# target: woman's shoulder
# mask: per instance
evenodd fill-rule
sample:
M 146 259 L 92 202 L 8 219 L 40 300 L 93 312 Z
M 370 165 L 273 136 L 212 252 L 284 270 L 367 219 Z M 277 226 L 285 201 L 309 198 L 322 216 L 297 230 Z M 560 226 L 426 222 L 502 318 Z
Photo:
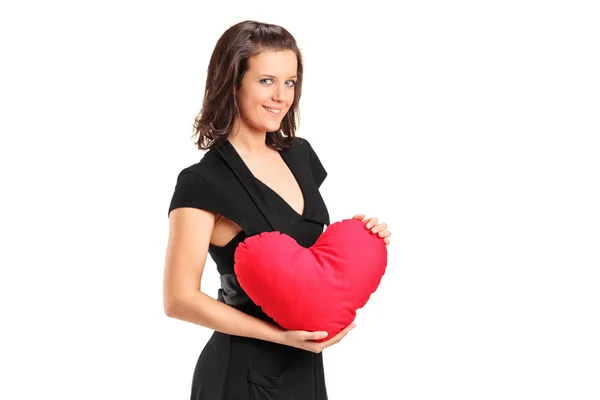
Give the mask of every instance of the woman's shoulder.
M 177 176 L 177 181 L 180 181 L 184 179 L 191 180 L 198 180 L 207 183 L 218 182 L 226 177 L 227 169 L 220 158 L 215 156 L 211 151 L 207 151 L 198 162 L 184 166 L 179 172 Z
M 292 140 L 292 146 L 295 147 L 305 147 L 310 145 L 307 139 L 303 137 L 297 136 L 295 136 Z
M 303 137 L 295 136 L 292 140 L 291 142 L 290 149 L 291 150 L 299 151 L 304 153 L 307 154 L 314 151 L 310 143 L 307 139 Z
M 295 137 L 292 142 L 291 148 L 296 150 L 300 152 L 306 156 L 311 157 L 311 158 L 316 156 L 316 152 L 311 144 L 306 138 L 302 137 Z

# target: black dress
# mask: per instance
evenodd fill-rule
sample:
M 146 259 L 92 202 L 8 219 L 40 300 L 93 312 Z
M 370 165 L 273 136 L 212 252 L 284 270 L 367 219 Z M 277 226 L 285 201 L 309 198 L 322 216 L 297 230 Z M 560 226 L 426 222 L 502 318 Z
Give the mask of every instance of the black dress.
M 306 139 L 295 138 L 290 148 L 279 153 L 297 180 L 304 198 L 304 210 L 301 216 L 285 200 L 253 175 L 230 142 L 226 140 L 218 146 L 206 152 L 200 162 L 184 168 L 179 174 L 168 212 L 179 207 L 193 207 L 208 210 L 223 215 L 239 225 L 243 230 L 224 247 L 209 245 L 209 253 L 216 265 L 221 277 L 221 288 L 218 292 L 218 300 L 246 313 L 270 322 L 276 323 L 248 298 L 239 285 L 234 273 L 234 253 L 237 245 L 247 237 L 263 232 L 278 231 L 293 237 L 303 247 L 311 247 L 323 231 L 324 226 L 330 223 L 327 209 L 318 189 L 327 174 L 314 151 Z M 215 331 L 199 356 L 192 380 L 191 400 L 216 400 L 220 399 L 245 400 L 271 399 L 318 400 L 327 399 L 322 353 L 317 354 L 303 350 L 262 340 L 230 335 Z

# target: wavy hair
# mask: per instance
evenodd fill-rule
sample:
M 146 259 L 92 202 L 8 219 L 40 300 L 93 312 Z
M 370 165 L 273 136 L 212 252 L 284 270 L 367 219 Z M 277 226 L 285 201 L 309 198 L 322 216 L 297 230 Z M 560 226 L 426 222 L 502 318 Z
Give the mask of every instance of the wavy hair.
M 274 132 L 267 132 L 266 144 L 275 149 L 282 150 L 288 148 L 299 124 L 299 101 L 301 96 L 303 72 L 302 56 L 295 39 L 288 31 L 281 26 L 247 20 L 236 24 L 227 29 L 218 40 L 212 54 L 208 67 L 203 104 L 200 112 L 195 119 L 192 138 L 197 136 L 196 144 L 200 150 L 207 150 L 227 139 L 233 128 L 235 116 L 240 116 L 236 95 L 241 86 L 242 79 L 248 68 L 248 58 L 268 50 L 276 51 L 291 50 L 297 55 L 297 78 L 295 86 L 293 103 L 283 119 L 280 128 Z

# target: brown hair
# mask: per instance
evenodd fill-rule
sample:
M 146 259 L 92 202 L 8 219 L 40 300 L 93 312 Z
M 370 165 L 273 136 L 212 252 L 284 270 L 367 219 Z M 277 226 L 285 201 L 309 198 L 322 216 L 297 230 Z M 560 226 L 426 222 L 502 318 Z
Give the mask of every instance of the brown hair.
M 292 50 L 297 56 L 297 78 L 294 88 L 294 100 L 289 110 L 283 119 L 280 128 L 275 132 L 267 132 L 266 144 L 273 148 L 281 150 L 288 148 L 291 141 L 295 136 L 296 127 L 299 122 L 299 102 L 301 94 L 303 73 L 302 56 L 294 38 L 287 30 L 280 26 L 248 20 L 236 24 L 227 29 L 218 40 L 212 54 L 208 68 L 202 109 L 195 120 L 192 138 L 197 135 L 198 139 L 195 143 L 199 149 L 206 150 L 215 146 L 227 139 L 233 127 L 235 115 L 239 118 L 240 113 L 236 98 L 237 91 L 241 88 L 242 79 L 248 68 L 248 58 L 268 50 L 278 51 L 285 50 Z

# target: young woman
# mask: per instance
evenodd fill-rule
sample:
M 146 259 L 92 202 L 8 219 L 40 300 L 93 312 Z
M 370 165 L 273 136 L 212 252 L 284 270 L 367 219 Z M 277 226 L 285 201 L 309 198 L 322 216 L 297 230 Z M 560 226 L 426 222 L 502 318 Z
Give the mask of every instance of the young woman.
M 168 316 L 201 325 L 215 331 L 199 356 L 192 380 L 192 399 L 282 399 L 321 400 L 327 398 L 322 355 L 322 350 L 338 342 L 353 328 L 354 324 L 326 342 L 321 343 L 314 341 L 328 335 L 323 332 L 290 331 L 280 327 L 249 299 L 239 285 L 234 272 L 234 253 L 237 246 L 247 237 L 263 232 L 276 230 L 291 236 L 302 246 L 311 247 L 330 222 L 327 209 L 318 189 L 327 173 L 308 141 L 295 136 L 297 114 L 301 94 L 303 70 L 301 54 L 292 35 L 282 27 L 253 21 L 244 21 L 229 28 L 217 42 L 209 64 L 203 106 L 195 124 L 198 148 L 207 151 L 199 162 L 183 169 L 179 174 L 169 209 L 170 229 L 165 264 L 164 287 L 164 308 Z M 202 273 L 208 253 L 215 262 L 222 278 L 217 301 L 200 290 Z M 387 244 L 390 234 L 386 225 L 363 215 L 354 215 Z

